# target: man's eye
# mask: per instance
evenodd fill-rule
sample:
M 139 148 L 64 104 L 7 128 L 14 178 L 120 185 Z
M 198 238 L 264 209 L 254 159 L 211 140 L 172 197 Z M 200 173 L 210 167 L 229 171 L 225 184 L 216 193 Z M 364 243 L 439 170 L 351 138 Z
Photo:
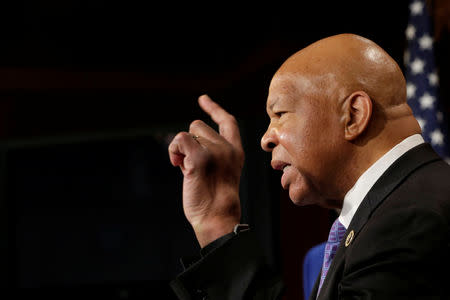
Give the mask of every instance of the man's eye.
M 283 111 L 280 112 L 276 112 L 275 114 L 279 117 L 281 117 L 285 114 L 287 113 Z

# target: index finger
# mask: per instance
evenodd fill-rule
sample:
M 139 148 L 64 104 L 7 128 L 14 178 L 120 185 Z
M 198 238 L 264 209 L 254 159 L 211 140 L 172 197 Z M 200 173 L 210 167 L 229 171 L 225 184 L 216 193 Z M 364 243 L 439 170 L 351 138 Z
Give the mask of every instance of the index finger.
M 199 97 L 199 104 L 202 109 L 206 112 L 219 127 L 219 133 L 229 142 L 234 146 L 242 148 L 241 139 L 238 125 L 235 117 L 230 114 L 226 111 L 219 105 L 212 100 L 208 95 L 203 95 Z

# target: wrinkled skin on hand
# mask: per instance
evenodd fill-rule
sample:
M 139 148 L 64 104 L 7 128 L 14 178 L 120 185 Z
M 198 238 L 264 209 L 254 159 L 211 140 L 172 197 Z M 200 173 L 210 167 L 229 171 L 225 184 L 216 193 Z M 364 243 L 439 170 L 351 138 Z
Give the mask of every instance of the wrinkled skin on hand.
M 168 148 L 170 160 L 173 166 L 179 166 L 184 176 L 183 183 L 183 207 L 186 218 L 192 226 L 202 248 L 214 240 L 232 231 L 235 224 L 239 223 L 241 215 L 239 192 L 240 178 L 244 161 L 244 155 L 237 120 L 206 95 L 201 95 L 199 99 L 199 105 L 212 119 L 219 127 L 219 133 L 202 121 L 198 120 L 192 122 L 188 132 L 181 132 L 176 135 Z

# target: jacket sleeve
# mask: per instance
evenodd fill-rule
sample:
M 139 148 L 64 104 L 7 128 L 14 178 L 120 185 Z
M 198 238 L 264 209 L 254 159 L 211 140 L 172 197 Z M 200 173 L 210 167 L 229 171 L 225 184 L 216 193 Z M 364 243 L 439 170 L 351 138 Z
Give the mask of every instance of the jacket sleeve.
M 284 285 L 279 274 L 269 267 L 260 250 L 259 245 L 252 231 L 248 230 L 235 235 L 233 233 L 228 236 L 223 238 L 217 247 L 209 247 L 208 253 L 202 252 L 202 257 L 189 265 L 185 265 L 185 270 L 174 279 L 170 284 L 173 290 L 180 300 L 210 299 L 215 300 L 274 300 L 281 299 L 284 289 Z

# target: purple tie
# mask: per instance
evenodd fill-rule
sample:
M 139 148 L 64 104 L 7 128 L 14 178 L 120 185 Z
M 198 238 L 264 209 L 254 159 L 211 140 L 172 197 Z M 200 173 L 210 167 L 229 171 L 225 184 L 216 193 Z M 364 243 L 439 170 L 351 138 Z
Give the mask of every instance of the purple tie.
M 327 242 L 325 248 L 324 257 L 321 276 L 320 279 L 319 287 L 317 295 L 319 294 L 321 288 L 330 266 L 332 261 L 339 246 L 340 242 L 344 236 L 347 229 L 340 223 L 338 219 L 336 219 L 331 227 Z

